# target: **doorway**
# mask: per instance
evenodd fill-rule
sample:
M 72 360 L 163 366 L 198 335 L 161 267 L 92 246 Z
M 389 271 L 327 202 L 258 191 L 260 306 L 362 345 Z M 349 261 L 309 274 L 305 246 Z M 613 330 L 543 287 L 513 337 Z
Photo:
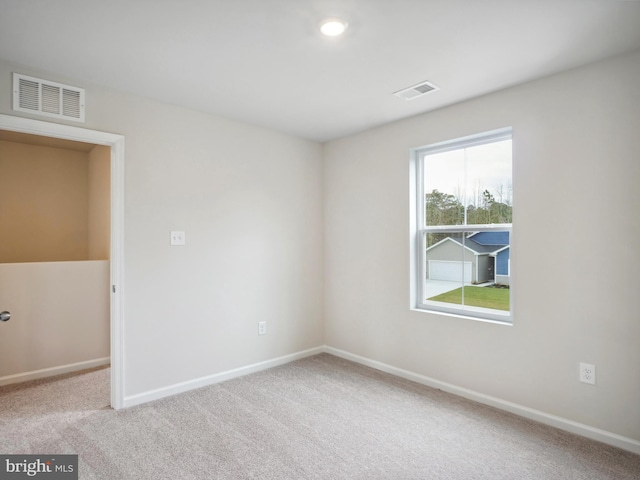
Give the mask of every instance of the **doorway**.
M 109 317 L 111 373 L 110 383 L 112 408 L 118 409 L 124 406 L 123 324 L 124 304 L 123 306 L 124 282 L 123 262 L 124 188 L 124 136 L 81 128 L 0 114 L 0 130 L 36 135 L 50 139 L 63 139 L 110 147 L 111 194 L 110 242 L 109 274 L 110 280 L 110 313 Z M 0 309 L 6 308 L 0 304 Z

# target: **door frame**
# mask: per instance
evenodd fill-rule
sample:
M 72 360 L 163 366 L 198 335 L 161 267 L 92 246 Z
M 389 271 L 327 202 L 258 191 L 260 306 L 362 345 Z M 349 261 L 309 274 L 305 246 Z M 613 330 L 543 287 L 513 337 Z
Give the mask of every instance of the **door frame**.
M 7 115 L 0 113 L 0 130 L 10 131 L 108 146 L 111 148 L 111 199 L 110 280 L 110 345 L 111 379 L 110 383 L 111 399 L 111 408 L 120 409 L 124 407 L 124 141 L 125 137 L 121 135 L 78 127 Z

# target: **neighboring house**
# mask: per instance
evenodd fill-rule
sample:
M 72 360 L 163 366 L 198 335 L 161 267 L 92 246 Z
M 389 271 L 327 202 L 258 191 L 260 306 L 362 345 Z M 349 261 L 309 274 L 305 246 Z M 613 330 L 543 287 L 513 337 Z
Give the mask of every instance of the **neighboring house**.
M 488 282 L 494 282 L 498 284 L 509 285 L 510 257 L 509 232 L 478 232 L 470 235 L 465 241 L 464 247 L 460 237 L 448 237 L 426 249 L 426 278 L 433 280 L 455 281 L 476 284 Z

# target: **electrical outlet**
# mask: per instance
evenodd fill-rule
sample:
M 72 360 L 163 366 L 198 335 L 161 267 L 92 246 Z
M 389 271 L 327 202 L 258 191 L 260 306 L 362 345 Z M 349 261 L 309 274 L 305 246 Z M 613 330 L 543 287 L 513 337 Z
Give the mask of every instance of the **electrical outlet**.
M 262 322 L 258 322 L 258 334 L 261 335 L 265 335 L 266 333 L 266 321 L 260 321 Z
M 596 369 L 595 365 L 588 364 L 584 363 L 579 363 L 579 378 L 580 382 L 595 385 L 596 381 Z
M 184 246 L 186 242 L 185 233 L 184 231 L 171 231 L 170 240 L 170 245 L 175 246 Z

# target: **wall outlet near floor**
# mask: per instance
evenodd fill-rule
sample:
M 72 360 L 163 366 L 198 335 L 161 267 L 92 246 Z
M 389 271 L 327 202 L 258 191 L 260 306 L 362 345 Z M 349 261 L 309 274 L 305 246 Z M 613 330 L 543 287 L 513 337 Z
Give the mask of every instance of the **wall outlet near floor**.
M 265 335 L 266 333 L 266 321 L 260 321 L 262 322 L 258 322 L 258 334 L 261 335 Z
M 579 363 L 579 378 L 580 382 L 595 385 L 596 383 L 596 369 L 595 365 L 583 363 Z

